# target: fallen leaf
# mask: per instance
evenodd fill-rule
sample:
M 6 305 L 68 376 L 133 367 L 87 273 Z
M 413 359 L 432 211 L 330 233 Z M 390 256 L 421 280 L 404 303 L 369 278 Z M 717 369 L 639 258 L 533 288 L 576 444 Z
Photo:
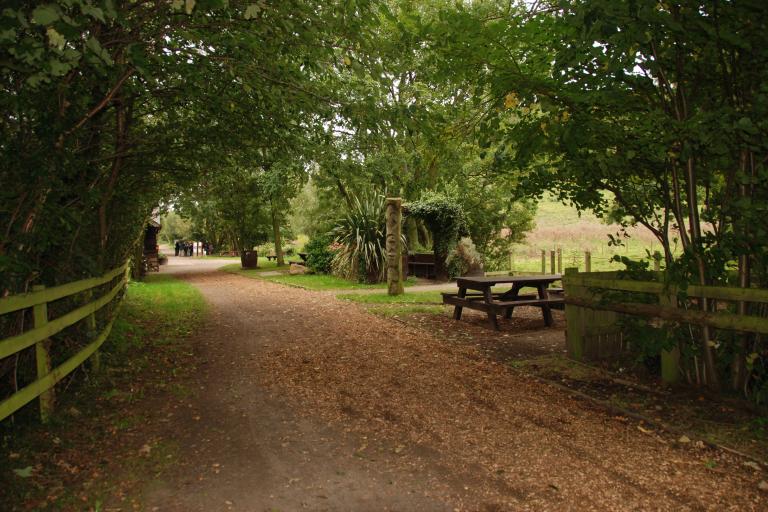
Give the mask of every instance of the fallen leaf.
M 678 439 L 679 444 L 680 443 L 689 443 L 692 441 L 687 436 L 683 435 Z
M 145 443 L 138 451 L 139 455 L 145 456 L 149 456 L 151 452 L 152 447 L 150 445 L 146 444 Z
M 759 490 L 768 491 L 768 482 L 764 481 L 761 481 L 758 485 Z
M 762 467 L 757 463 L 753 461 L 748 461 L 743 463 L 743 465 L 753 469 L 757 471 L 761 471 Z

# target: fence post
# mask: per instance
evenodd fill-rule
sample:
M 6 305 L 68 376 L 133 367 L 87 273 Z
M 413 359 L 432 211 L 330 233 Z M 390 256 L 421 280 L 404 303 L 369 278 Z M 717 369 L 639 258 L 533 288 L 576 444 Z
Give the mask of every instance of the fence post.
M 87 336 L 91 341 L 97 337 L 97 324 L 95 314 L 95 312 L 90 314 L 86 317 Z M 99 372 L 101 368 L 100 350 L 96 350 L 92 355 L 90 359 L 92 369 L 96 372 Z M 85 295 L 88 303 L 92 302 L 93 296 L 93 292 L 92 289 L 87 291 Z
M 563 270 L 562 263 L 562 248 L 558 248 L 557 251 L 557 274 L 561 274 Z
M 509 262 L 510 268 L 509 266 L 510 271 L 510 275 L 512 275 L 514 270 L 514 249 L 511 249 L 509 253 Z
M 551 250 L 550 253 L 550 266 L 551 274 L 555 274 L 556 272 L 556 254 L 555 250 Z
M 591 273 L 591 252 L 589 251 L 585 251 L 584 258 L 585 256 L 585 272 L 589 273 L 590 271 Z
M 673 384 L 679 381 L 680 374 L 679 370 L 680 352 L 679 346 L 675 346 L 670 351 L 664 350 L 661 351 L 661 377 L 663 382 L 667 384 Z M 677 304 L 677 300 L 674 293 L 663 292 L 659 297 L 659 304 L 666 308 L 676 308 Z M 658 260 L 655 261 L 658 265 Z
M 573 359 L 579 361 L 583 360 L 584 346 L 584 334 L 583 317 L 580 307 L 566 303 L 565 306 L 566 330 L 566 344 L 568 356 Z M 573 285 L 569 277 L 576 277 L 578 274 L 578 268 L 566 268 L 563 282 L 564 293 L 566 297 L 576 297 L 580 296 L 578 287 Z
M 35 350 L 37 373 L 38 380 L 49 374 L 51 370 L 50 347 L 50 339 L 47 338 L 35 344 Z M 48 422 L 53 411 L 55 397 L 53 388 L 50 388 L 39 395 L 39 400 L 41 421 L 44 423 Z M 48 323 L 47 303 L 37 304 L 33 306 L 33 321 L 35 329 L 42 327 Z M 46 287 L 42 285 L 34 285 L 32 291 L 42 291 Z

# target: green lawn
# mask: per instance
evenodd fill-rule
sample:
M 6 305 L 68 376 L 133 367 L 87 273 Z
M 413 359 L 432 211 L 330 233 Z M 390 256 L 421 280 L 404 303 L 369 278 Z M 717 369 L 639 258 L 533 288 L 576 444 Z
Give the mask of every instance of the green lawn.
M 279 270 L 287 270 L 289 266 L 277 267 L 274 262 L 264 262 L 259 258 L 259 268 L 243 270 L 239 264 L 232 264 L 223 266 L 219 270 L 249 277 L 263 279 L 282 284 L 313 290 L 370 289 L 387 287 L 386 283 L 370 284 L 355 282 L 331 275 L 317 274 L 292 275 L 286 274 L 264 276 L 263 272 Z M 412 286 L 416 282 L 415 278 L 410 278 L 406 281 L 405 286 Z
M 427 291 L 423 292 L 408 292 L 395 296 L 391 296 L 381 293 L 364 293 L 339 294 L 336 298 L 364 304 L 367 311 L 374 314 L 387 317 L 396 317 L 417 314 L 442 314 L 446 311 L 442 303 L 442 297 L 440 292 L 434 291 Z
M 392 296 L 385 294 L 374 293 L 360 294 L 342 294 L 336 295 L 339 299 L 368 304 L 442 304 L 442 296 L 440 292 L 434 291 L 427 291 L 425 292 L 407 292 L 400 295 Z
M 384 304 L 370 305 L 366 307 L 367 311 L 374 314 L 386 317 L 396 317 L 417 314 L 421 314 L 440 315 L 445 313 L 445 307 L 441 305 L 409 304 L 396 303 L 394 304 Z

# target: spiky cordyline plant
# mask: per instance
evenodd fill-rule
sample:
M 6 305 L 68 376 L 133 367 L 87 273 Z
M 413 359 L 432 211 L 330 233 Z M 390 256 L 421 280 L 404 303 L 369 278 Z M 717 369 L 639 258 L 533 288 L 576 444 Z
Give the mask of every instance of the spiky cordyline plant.
M 369 282 L 377 282 L 383 280 L 386 263 L 386 238 L 385 201 L 383 196 L 372 194 L 364 194 L 353 198 L 343 217 L 338 220 L 332 232 L 336 242 L 342 247 L 334 260 L 334 267 L 337 272 L 351 278 L 363 278 Z

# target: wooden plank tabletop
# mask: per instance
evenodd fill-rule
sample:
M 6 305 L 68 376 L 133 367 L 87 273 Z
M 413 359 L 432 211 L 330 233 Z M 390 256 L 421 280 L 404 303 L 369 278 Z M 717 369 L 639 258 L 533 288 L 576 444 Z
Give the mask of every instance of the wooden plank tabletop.
M 491 276 L 465 277 L 457 278 L 457 286 L 470 288 L 474 286 L 482 286 L 480 287 L 492 286 L 496 284 L 531 284 L 550 283 L 562 279 L 561 274 L 548 274 L 550 275 L 527 276 Z

